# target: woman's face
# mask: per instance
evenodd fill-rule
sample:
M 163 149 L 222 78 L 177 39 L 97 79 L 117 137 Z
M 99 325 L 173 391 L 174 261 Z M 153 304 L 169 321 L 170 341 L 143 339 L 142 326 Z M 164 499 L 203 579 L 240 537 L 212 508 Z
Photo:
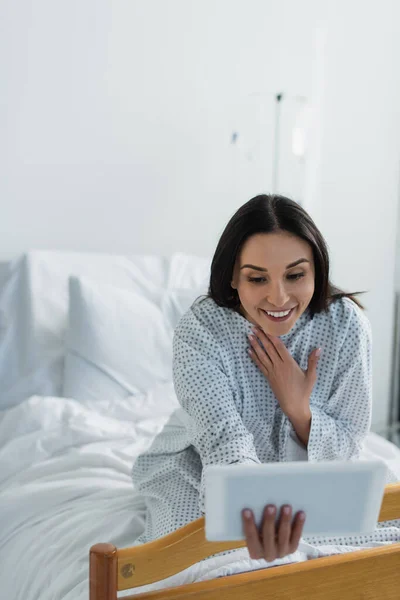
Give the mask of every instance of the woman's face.
M 312 249 L 308 243 L 294 235 L 284 231 L 265 234 L 257 234 L 248 239 L 244 245 L 236 262 L 232 284 L 233 288 L 237 290 L 241 304 L 240 311 L 249 321 L 257 325 L 267 333 L 273 336 L 280 336 L 288 333 L 298 319 L 308 306 L 313 296 L 315 283 L 315 273 Z

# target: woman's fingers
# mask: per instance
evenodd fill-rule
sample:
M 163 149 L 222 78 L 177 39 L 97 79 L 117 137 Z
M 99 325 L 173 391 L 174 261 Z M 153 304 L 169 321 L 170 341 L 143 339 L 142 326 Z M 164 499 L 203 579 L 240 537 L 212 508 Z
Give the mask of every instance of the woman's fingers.
M 248 350 L 249 354 L 249 355 L 253 361 L 261 371 L 266 378 L 268 379 L 269 375 L 268 370 L 258 357 L 255 351 L 252 348 Z
M 297 512 L 292 523 L 292 507 L 288 505 L 281 506 L 278 523 L 276 525 L 276 507 L 273 505 L 267 505 L 264 509 L 262 522 L 260 532 L 257 528 L 252 511 L 248 509 L 242 511 L 243 526 L 250 558 L 255 559 L 260 559 L 264 558 L 266 561 L 271 562 L 278 558 L 282 558 L 296 551 L 301 537 L 305 520 L 305 515 L 303 511 Z
M 247 546 L 250 554 L 250 558 L 255 559 L 260 559 L 264 557 L 263 546 L 261 542 L 259 533 L 254 520 L 254 516 L 251 510 L 245 508 L 242 512 L 243 529 L 245 534 Z
M 273 339 L 269 336 L 266 335 L 264 331 L 259 328 L 254 328 L 253 330 L 255 334 L 260 340 L 265 348 L 268 355 L 269 355 L 272 363 L 274 360 L 278 360 L 283 361 L 284 357 L 282 350 L 282 346 L 286 349 L 284 345 L 279 338 Z
M 273 505 L 267 505 L 264 509 L 262 526 L 261 529 L 262 533 L 263 553 L 263 558 L 269 562 L 273 561 L 277 558 L 276 537 L 275 519 L 276 515 L 276 507 Z
M 302 510 L 296 513 L 293 523 L 291 532 L 291 536 L 289 546 L 289 553 L 293 553 L 297 550 L 301 536 L 302 536 L 303 528 L 305 521 L 306 515 Z
M 281 507 L 279 521 L 277 527 L 277 557 L 282 558 L 288 554 L 290 554 L 290 544 L 292 529 L 292 509 L 290 505 L 285 505 Z
M 249 334 L 248 338 L 252 347 L 253 353 L 257 358 L 262 365 L 268 370 L 272 365 L 272 361 L 270 357 L 264 348 L 260 344 L 255 334 Z

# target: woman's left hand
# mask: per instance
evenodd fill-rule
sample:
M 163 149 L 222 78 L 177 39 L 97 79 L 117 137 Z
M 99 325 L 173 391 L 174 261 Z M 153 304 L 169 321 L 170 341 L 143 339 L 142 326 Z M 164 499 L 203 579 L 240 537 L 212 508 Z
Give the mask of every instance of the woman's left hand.
M 246 538 L 246 542 L 249 552 L 250 558 L 255 559 L 264 559 L 269 562 L 273 561 L 278 558 L 282 558 L 295 552 L 298 547 L 302 533 L 305 520 L 305 513 L 299 510 L 292 521 L 292 507 L 289 505 L 282 506 L 279 517 L 278 522 L 275 524 L 276 507 L 273 505 L 267 505 L 264 509 L 262 521 L 260 528 L 258 529 L 255 523 L 253 511 L 247 509 L 243 510 L 242 515 L 243 530 Z
M 310 353 L 308 361 L 308 369 L 304 372 L 291 355 L 281 340 L 277 337 L 267 335 L 258 328 L 253 328 L 254 335 L 249 335 L 251 347 L 248 352 L 255 363 L 266 377 L 276 398 L 280 405 L 282 410 L 291 421 L 296 420 L 306 419 L 310 414 L 309 402 L 312 390 L 316 381 L 316 369 L 321 349 L 315 349 Z

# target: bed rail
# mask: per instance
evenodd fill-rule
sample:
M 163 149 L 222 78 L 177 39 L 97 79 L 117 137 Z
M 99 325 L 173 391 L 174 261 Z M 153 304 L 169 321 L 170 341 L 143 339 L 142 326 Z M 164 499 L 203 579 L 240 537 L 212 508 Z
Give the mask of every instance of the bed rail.
M 198 599 L 239 600 L 265 598 L 268 589 L 268 600 L 297 599 L 337 599 L 376 598 L 392 600 L 400 598 L 400 543 L 387 546 L 359 551 L 326 558 L 231 576 L 215 580 L 131 596 L 131 599 L 162 599 L 169 600 L 187 597 Z M 110 544 L 97 544 L 90 549 L 90 600 L 116 600 L 118 591 L 126 590 L 164 579 L 183 570 L 193 564 L 217 553 L 245 546 L 245 542 L 210 542 L 205 539 L 203 517 L 160 539 L 143 545 L 120 549 Z M 385 521 L 400 518 L 400 482 L 386 486 L 378 521 Z M 355 585 L 362 589 L 375 590 L 377 595 L 355 595 Z M 339 596 L 330 596 L 329 585 L 333 586 Z M 346 586 L 353 594 L 347 595 Z M 319 596 L 313 593 L 319 590 Z

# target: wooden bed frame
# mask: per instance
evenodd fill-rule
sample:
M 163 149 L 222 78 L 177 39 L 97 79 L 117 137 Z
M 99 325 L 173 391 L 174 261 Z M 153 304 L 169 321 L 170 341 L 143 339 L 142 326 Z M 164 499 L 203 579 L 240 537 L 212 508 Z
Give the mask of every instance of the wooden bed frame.
M 400 600 L 400 543 L 390 545 L 260 570 L 177 587 L 127 596 L 124 600 L 180 600 L 187 598 L 194 600 L 336 600 Z M 90 574 L 89 578 L 90 600 L 117 600 L 117 591 L 126 590 L 164 579 L 207 557 L 226 550 L 243 547 L 245 542 L 223 543 L 206 541 L 204 533 L 204 517 L 160 539 L 143 545 L 120 549 L 111 544 L 98 543 L 90 548 Z M 400 519 L 400 482 L 386 486 L 378 521 Z

